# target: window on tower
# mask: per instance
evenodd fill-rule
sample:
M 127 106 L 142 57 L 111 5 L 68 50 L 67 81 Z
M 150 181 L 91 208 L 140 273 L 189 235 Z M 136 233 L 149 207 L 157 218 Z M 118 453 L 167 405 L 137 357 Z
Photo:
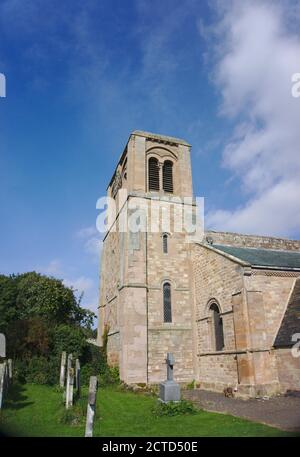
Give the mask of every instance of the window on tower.
M 155 158 L 151 157 L 149 160 L 148 165 L 148 183 L 149 191 L 158 191 L 160 190 L 159 179 L 159 167 L 158 160 Z
M 172 322 L 172 318 L 171 299 L 171 284 L 168 282 L 167 282 L 163 284 L 163 301 L 164 321 L 165 323 L 169 323 Z
M 173 165 L 172 161 L 168 160 L 166 160 L 163 165 L 163 190 L 166 192 L 173 193 Z
M 168 253 L 168 236 L 167 234 L 163 234 L 162 238 L 163 244 L 163 253 L 166 254 Z

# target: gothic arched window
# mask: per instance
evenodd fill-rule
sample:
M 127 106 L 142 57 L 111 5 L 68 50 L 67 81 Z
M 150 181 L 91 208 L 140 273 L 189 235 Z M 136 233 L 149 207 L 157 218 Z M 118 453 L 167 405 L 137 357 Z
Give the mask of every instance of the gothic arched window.
M 163 165 L 163 190 L 170 193 L 173 193 L 173 165 L 172 161 L 168 160 L 166 160 Z
M 169 323 L 167 322 L 172 322 L 172 315 L 171 296 L 171 284 L 168 282 L 167 282 L 163 284 L 163 306 L 164 318 L 164 322 Z
M 166 254 L 168 253 L 168 236 L 167 234 L 163 234 L 162 238 L 163 248 L 163 253 Z
M 223 322 L 218 305 L 214 303 L 210 306 L 210 310 L 212 321 L 212 331 L 214 347 L 213 349 L 216 351 L 220 351 L 224 349 L 224 339 L 223 326 Z
M 157 158 L 151 157 L 148 162 L 148 183 L 149 191 L 158 191 L 160 190 L 159 179 L 159 166 Z

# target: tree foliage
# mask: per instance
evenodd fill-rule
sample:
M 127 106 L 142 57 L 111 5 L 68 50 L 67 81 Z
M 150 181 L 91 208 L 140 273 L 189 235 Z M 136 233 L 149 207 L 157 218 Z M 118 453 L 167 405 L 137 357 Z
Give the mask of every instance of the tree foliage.
M 0 276 L 0 328 L 11 320 L 20 319 L 26 319 L 38 316 L 52 323 L 73 323 L 82 324 L 86 327 L 91 327 L 93 319 L 93 313 L 80 307 L 80 300 L 77 300 L 73 290 L 65 286 L 61 280 L 36 273 L 37 272 L 30 272 L 20 275 L 4 276 Z
M 93 364 L 92 350 L 86 339 L 93 337 L 94 333 L 92 329 L 93 321 L 95 316 L 92 312 L 81 307 L 80 302 L 76 297 L 73 289 L 65 286 L 61 280 L 39 274 L 35 272 L 30 272 L 25 274 L 6 276 L 0 274 L 0 332 L 6 334 L 8 355 L 14 359 L 15 365 L 20 378 L 24 378 L 29 382 L 52 383 L 53 373 L 47 367 L 58 367 L 61 352 L 73 353 L 74 357 L 80 357 L 82 364 L 86 363 Z

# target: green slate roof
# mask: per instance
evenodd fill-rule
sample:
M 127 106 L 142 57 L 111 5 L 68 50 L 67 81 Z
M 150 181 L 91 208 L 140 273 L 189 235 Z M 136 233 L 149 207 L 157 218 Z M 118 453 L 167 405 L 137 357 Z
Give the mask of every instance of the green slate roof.
M 263 266 L 268 267 L 294 269 L 300 269 L 300 252 L 294 251 L 285 251 L 265 249 L 249 248 L 213 244 L 212 247 L 224 252 L 252 265 L 253 266 Z

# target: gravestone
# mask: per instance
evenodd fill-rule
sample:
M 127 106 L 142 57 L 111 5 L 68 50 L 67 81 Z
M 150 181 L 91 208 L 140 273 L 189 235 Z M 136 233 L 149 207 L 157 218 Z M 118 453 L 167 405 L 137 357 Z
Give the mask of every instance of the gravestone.
M 8 359 L 7 361 L 8 375 L 8 379 L 10 385 L 12 382 L 13 373 L 12 366 L 12 359 Z
M 95 376 L 91 376 L 90 378 L 89 391 L 88 399 L 87 412 L 86 422 L 85 437 L 92 437 L 93 435 L 93 425 L 96 407 L 97 382 L 97 377 Z
M 61 360 L 60 375 L 60 387 L 63 388 L 65 384 L 65 380 L 66 364 L 66 351 L 62 352 Z
M 160 391 L 159 400 L 165 403 L 171 401 L 180 401 L 180 388 L 179 384 L 174 381 L 174 377 L 173 373 L 175 361 L 172 353 L 168 353 L 166 358 L 167 370 L 167 380 L 161 383 L 160 384 Z
M 0 358 L 5 358 L 6 356 L 6 339 L 4 334 L 0 333 Z
M 74 370 L 72 364 L 72 354 L 68 355 L 67 369 L 67 373 L 66 392 L 66 409 L 67 409 L 73 405 L 73 398 L 74 378 Z
M 76 359 L 75 368 L 75 384 L 77 396 L 78 399 L 80 396 L 80 364 L 79 359 Z
M 5 388 L 5 372 L 6 368 L 5 363 L 1 363 L 3 364 L 0 364 L 0 410 L 2 407 L 4 398 Z
M 7 361 L 4 361 L 4 362 L 0 364 L 0 409 L 1 409 L 3 405 L 4 397 L 8 389 L 9 385 L 9 369 Z

